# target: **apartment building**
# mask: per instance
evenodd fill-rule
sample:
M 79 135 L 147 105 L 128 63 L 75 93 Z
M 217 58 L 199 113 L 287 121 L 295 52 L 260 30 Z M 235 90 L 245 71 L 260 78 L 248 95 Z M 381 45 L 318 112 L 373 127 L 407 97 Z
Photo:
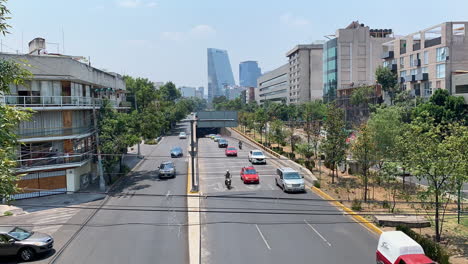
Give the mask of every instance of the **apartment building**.
M 284 65 L 260 76 L 257 80 L 257 87 L 254 94 L 255 99 L 259 105 L 263 104 L 266 100 L 274 102 L 286 103 L 289 97 L 288 94 L 290 89 L 289 82 L 289 75 L 290 67 L 289 63 Z
M 322 99 L 322 58 L 323 44 L 311 44 L 307 45 L 298 45 L 291 50 L 286 55 L 289 60 L 289 71 L 288 75 L 289 81 L 289 87 L 287 103 L 297 104 L 313 100 L 314 99 Z
M 445 22 L 403 37 L 399 37 L 383 44 L 383 65 L 387 67 L 398 74 L 400 85 L 402 89 L 410 90 L 413 95 L 417 97 L 430 97 L 435 89 L 446 89 L 455 95 L 461 95 L 467 98 L 468 90 L 461 88 L 457 89 L 457 85 L 452 83 L 452 78 L 464 80 L 459 76 L 455 75 L 460 72 L 466 72 L 468 69 L 468 49 L 467 30 L 468 22 Z
M 338 90 L 345 89 L 353 89 L 357 87 L 371 85 L 375 84 L 375 71 L 378 66 L 382 65 L 381 52 L 382 54 L 382 44 L 393 40 L 391 29 L 371 29 L 367 26 L 356 21 L 354 21 L 344 29 L 338 29 L 334 35 L 326 36 L 330 39 L 323 45 L 323 96 L 325 101 L 333 101 L 337 96 Z
M 25 174 L 19 182 L 19 187 L 25 188 L 24 192 L 14 195 L 15 199 L 27 198 L 79 190 L 97 178 L 95 159 L 96 141 L 96 130 L 94 124 L 95 114 L 102 104 L 103 100 L 107 99 L 116 108 L 127 109 L 125 99 L 125 83 L 121 76 L 115 73 L 105 72 L 80 61 L 81 57 L 48 54 L 45 48 L 45 40 L 38 38 L 29 43 L 30 50 L 29 54 L 12 54 L 0 53 L 0 59 L 19 61 L 27 61 L 32 67 L 28 69 L 33 73 L 33 78 L 24 85 L 10 85 L 10 94 L 0 94 L 0 103 L 8 105 L 33 109 L 34 113 L 30 121 L 21 122 L 18 129 L 19 140 L 21 144 L 17 150 L 18 174 Z

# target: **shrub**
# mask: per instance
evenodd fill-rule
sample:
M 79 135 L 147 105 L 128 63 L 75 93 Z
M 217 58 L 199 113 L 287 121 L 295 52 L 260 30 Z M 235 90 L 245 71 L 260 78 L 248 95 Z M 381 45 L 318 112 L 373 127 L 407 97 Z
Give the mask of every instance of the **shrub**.
M 322 188 L 321 187 L 320 181 L 314 181 L 314 187 L 318 188 Z
M 361 201 L 355 198 L 352 202 L 352 204 L 351 209 L 355 211 L 361 211 L 362 209 Z
M 9 211 L 5 211 L 3 215 L 6 216 L 12 216 L 13 214 L 13 213 Z
M 389 209 L 390 209 L 390 203 L 386 200 L 385 199 L 382 203 L 382 208 Z
M 449 264 L 449 254 L 438 244 L 432 240 L 417 233 L 412 230 L 408 227 L 400 225 L 396 227 L 396 230 L 403 232 L 413 239 L 422 246 L 426 255 L 433 260 L 441 264 Z
M 147 140 L 146 139 L 145 144 L 151 145 L 155 145 L 157 143 L 155 139 L 149 139 L 151 140 Z

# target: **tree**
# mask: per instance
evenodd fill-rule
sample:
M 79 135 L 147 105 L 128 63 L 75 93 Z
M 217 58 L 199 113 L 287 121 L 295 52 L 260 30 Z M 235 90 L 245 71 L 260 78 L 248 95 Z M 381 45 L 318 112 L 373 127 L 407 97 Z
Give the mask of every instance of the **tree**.
M 278 144 L 278 148 L 284 142 L 285 134 L 283 130 L 284 126 L 284 123 L 280 120 L 277 119 L 270 123 L 270 134 L 269 134 L 271 139 L 274 143 Z
M 395 97 L 395 96 L 399 89 L 397 75 L 391 71 L 391 70 L 386 67 L 379 66 L 376 71 L 375 73 L 377 82 L 378 83 L 382 86 L 382 90 L 389 94 L 391 103 L 392 106 L 394 101 Z
M 464 106 L 465 103 L 463 97 L 457 96 L 451 96 L 447 90 L 443 89 L 437 89 L 431 97 L 429 101 L 425 103 L 420 104 L 413 109 L 413 118 L 429 116 L 437 123 L 444 123 L 446 124 L 454 122 L 461 122 L 466 125 L 468 125 L 466 117 L 468 114 L 468 112 Z
M 8 29 L 12 27 L 6 22 L 6 21 L 12 18 L 7 15 L 11 13 L 10 12 L 7 8 L 5 4 L 8 1 L 6 0 L 0 0 L 0 33 L 4 36 L 9 33 Z
M 361 170 L 364 186 L 364 194 L 363 198 L 365 202 L 367 202 L 368 196 L 368 184 L 369 170 L 374 163 L 376 147 L 376 143 L 373 139 L 372 133 L 368 127 L 367 124 L 363 124 L 359 129 L 358 135 L 352 146 L 351 150 L 353 155 L 353 159 L 357 162 L 358 165 Z
M 346 141 L 347 135 L 345 128 L 344 114 L 343 110 L 337 107 L 333 104 L 328 106 L 326 115 L 326 119 L 324 123 L 324 128 L 327 134 L 326 138 L 322 144 L 321 147 L 326 157 L 326 161 L 331 165 L 332 171 L 332 183 L 334 183 L 335 174 L 336 168 L 338 163 L 344 161 L 347 147 Z
M 296 144 L 296 151 L 300 154 L 305 157 L 306 161 L 306 167 L 309 169 L 313 168 L 312 167 L 310 163 L 311 163 L 311 158 L 314 154 L 314 150 L 313 146 L 307 143 Z
M 178 99 L 181 98 L 181 92 L 176 88 L 175 84 L 171 82 L 167 82 L 167 83 L 160 87 L 159 90 L 159 100 L 166 102 L 168 101 L 173 102 L 174 102 Z
M 255 122 L 258 130 L 260 134 L 260 140 L 263 144 L 263 131 L 265 127 L 268 120 L 268 117 L 266 111 L 265 112 L 264 108 L 258 108 L 255 113 Z
M 371 103 L 375 100 L 375 87 L 373 86 L 363 86 L 355 89 L 352 93 L 350 99 L 350 103 L 357 106 L 362 105 L 368 106 Z
M 435 215 L 434 219 L 435 225 L 435 240 L 440 243 L 446 207 L 449 199 L 445 197 L 447 193 L 453 192 L 456 188 L 459 173 L 465 162 L 467 157 L 460 154 L 459 142 L 464 142 L 466 149 L 466 143 L 468 139 L 465 127 L 455 123 L 447 125 L 439 124 L 429 117 L 424 118 L 418 117 L 408 127 L 403 135 L 398 139 L 408 148 L 409 154 L 405 156 L 404 164 L 418 179 L 427 181 L 429 187 L 422 192 L 427 197 L 434 197 L 434 201 Z M 458 140 L 461 135 L 462 137 L 461 141 Z M 460 161 L 459 158 L 466 158 Z
M 143 112 L 146 107 L 157 99 L 158 93 L 154 87 L 154 83 L 145 78 L 134 78 L 130 76 L 123 76 L 125 82 L 127 90 L 130 94 L 127 99 L 133 104 L 133 109 L 137 109 L 139 112 Z

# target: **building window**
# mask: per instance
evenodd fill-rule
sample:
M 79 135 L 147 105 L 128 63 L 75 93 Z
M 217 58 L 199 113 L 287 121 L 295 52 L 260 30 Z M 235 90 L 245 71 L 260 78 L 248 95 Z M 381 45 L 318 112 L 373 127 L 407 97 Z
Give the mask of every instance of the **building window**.
M 404 68 L 404 57 L 400 57 L 400 68 Z
M 468 93 L 468 85 L 456 85 L 455 88 L 455 93 L 460 94 L 464 93 Z
M 389 61 L 384 61 L 383 64 L 384 69 L 385 68 L 389 66 Z
M 427 82 L 425 83 L 424 84 L 424 96 L 426 97 L 430 97 L 432 94 L 432 82 Z
M 448 55 L 448 51 L 447 47 L 443 47 L 441 48 L 437 48 L 436 53 L 436 60 L 437 62 L 441 62 L 446 61 L 446 59 Z
M 423 64 L 427 65 L 429 62 L 428 63 L 429 59 L 429 55 L 428 51 L 424 51 Z
M 414 55 L 412 55 L 414 54 L 410 55 L 410 67 L 414 67 L 415 66 L 414 63 Z
M 400 71 L 400 77 L 405 78 L 406 76 L 406 70 L 402 70 L 404 71 Z
M 428 67 L 422 67 L 422 73 L 428 73 Z
M 445 64 L 438 64 L 436 67 L 436 78 L 445 78 Z
M 436 87 L 437 89 L 441 89 L 441 81 L 436 81 Z
M 411 69 L 410 74 L 412 75 L 416 75 L 417 73 L 417 69 Z

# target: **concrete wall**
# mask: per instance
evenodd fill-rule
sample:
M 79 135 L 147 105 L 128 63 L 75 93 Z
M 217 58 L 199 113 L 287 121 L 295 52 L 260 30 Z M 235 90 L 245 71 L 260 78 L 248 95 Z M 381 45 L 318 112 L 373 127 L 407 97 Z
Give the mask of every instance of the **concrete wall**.
M 310 87 L 310 100 L 322 99 L 323 95 L 323 49 L 312 49 L 310 53 L 310 81 L 309 79 Z
M 464 98 L 465 102 L 465 104 L 468 104 L 468 93 L 458 93 L 458 95 L 455 91 L 455 87 L 458 85 L 468 85 L 468 73 L 466 74 L 462 74 L 452 75 L 452 84 L 451 93 L 452 95 L 461 96 Z
M 92 172 L 91 171 L 91 162 L 87 162 L 85 165 L 72 169 L 68 169 L 66 170 L 67 176 L 66 174 L 67 182 L 67 191 L 72 192 L 78 191 L 80 188 L 80 176 L 84 174 Z
M 33 67 L 27 68 L 34 75 L 33 79 L 44 80 L 65 80 L 76 81 L 87 84 L 120 90 L 125 90 L 125 83 L 120 75 L 113 73 L 108 73 L 72 59 L 68 57 L 60 56 L 52 56 L 45 55 L 41 56 L 37 55 L 21 55 L 0 53 L 0 59 L 14 60 L 20 63 L 24 60 Z

